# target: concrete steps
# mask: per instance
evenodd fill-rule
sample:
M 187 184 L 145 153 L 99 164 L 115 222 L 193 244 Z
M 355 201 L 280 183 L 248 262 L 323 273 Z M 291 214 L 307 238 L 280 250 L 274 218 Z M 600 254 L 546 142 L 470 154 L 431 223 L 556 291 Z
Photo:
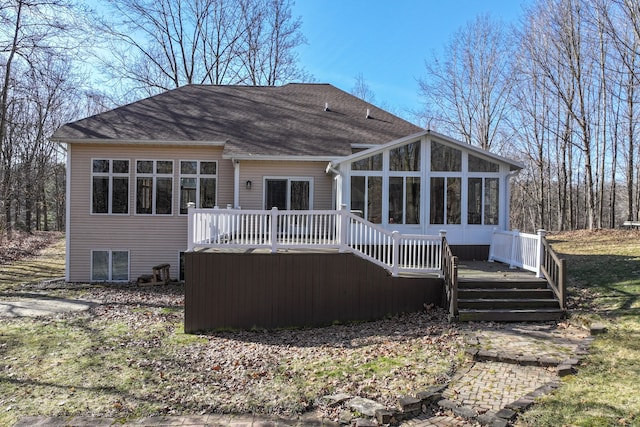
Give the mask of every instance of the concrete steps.
M 458 283 L 458 321 L 491 321 L 510 322 L 560 320 L 565 314 L 546 281 L 540 279 L 520 280 L 500 280 L 460 279 Z

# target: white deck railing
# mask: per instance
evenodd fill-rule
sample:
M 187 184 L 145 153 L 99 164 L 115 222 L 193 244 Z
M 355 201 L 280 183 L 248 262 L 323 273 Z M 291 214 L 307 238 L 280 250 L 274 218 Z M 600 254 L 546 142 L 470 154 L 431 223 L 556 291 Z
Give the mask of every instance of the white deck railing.
M 542 243 L 545 234 L 544 230 L 539 230 L 537 234 L 522 233 L 517 230 L 511 231 L 499 231 L 495 230 L 493 234 L 490 249 L 489 260 L 503 262 L 509 264 L 511 268 L 516 267 L 531 271 L 536 273 L 537 277 L 542 277 L 541 265 Z
M 387 269 L 394 275 L 404 272 L 429 273 L 441 273 L 442 236 L 408 235 L 388 231 L 349 212 L 345 209 L 337 211 L 280 211 L 275 208 L 270 211 L 222 209 L 197 209 L 190 207 L 188 214 L 188 251 L 203 248 L 226 249 L 240 248 L 245 249 L 256 249 L 263 248 L 275 252 L 281 249 L 337 249 L 343 252 L 351 252 Z

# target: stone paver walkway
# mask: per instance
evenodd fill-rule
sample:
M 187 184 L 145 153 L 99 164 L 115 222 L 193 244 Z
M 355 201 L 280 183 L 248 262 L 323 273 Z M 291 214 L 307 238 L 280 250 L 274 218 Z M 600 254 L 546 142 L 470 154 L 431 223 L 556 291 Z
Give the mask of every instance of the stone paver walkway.
M 515 364 L 498 362 L 475 362 L 469 369 L 457 374 L 443 394 L 444 398 L 457 402 L 462 406 L 468 406 L 473 408 L 478 412 L 483 410 L 497 412 L 509 404 L 545 385 L 558 379 L 556 372 L 550 368 L 545 368 L 530 366 L 520 366 Z
M 472 323 L 460 326 L 466 338 L 467 352 L 471 361 L 457 372 L 443 390 L 430 393 L 415 389 L 416 398 L 412 398 L 425 412 L 403 414 L 393 407 L 388 409 L 404 421 L 395 423 L 405 427 L 464 427 L 481 425 L 508 426 L 520 411 L 526 410 L 539 396 L 551 392 L 560 386 L 560 377 L 574 373 L 581 360 L 588 352 L 588 348 L 592 340 L 588 331 L 560 323 L 499 324 L 493 323 Z M 21 419 L 14 427 L 38 426 L 57 427 L 67 426 L 82 427 L 107 425 L 144 426 L 224 426 L 247 427 L 306 426 L 340 426 L 338 422 L 323 418 L 319 412 L 311 412 L 295 418 L 274 418 L 258 416 L 218 415 L 154 417 L 130 421 L 126 424 L 106 418 L 66 417 L 51 418 L 43 417 L 29 417 Z M 377 425 L 373 420 L 352 420 L 352 425 L 362 427 Z

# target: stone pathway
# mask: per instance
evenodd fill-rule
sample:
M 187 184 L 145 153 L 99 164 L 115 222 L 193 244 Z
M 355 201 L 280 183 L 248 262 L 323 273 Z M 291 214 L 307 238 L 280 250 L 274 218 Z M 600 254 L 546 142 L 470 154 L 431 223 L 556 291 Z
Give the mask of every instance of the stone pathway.
M 154 417 L 131 421 L 125 425 L 111 419 L 78 417 L 64 418 L 29 417 L 21 419 L 14 427 L 38 426 L 56 427 L 69 426 L 84 427 L 102 425 L 148 426 L 224 426 L 247 427 L 306 426 L 331 426 L 348 425 L 364 427 L 390 423 L 407 427 L 461 427 L 483 425 L 495 427 L 509 426 L 519 413 L 532 405 L 537 397 L 553 391 L 561 385 L 560 378 L 575 372 L 593 339 L 587 331 L 561 323 L 520 323 L 516 324 L 470 323 L 460 326 L 465 335 L 470 362 L 456 373 L 447 385 L 433 387 L 429 390 L 416 390 L 414 396 L 407 396 L 399 399 L 399 408 L 378 409 L 372 404 L 376 413 L 365 418 L 352 419 L 348 417 L 349 411 L 345 409 L 347 415 L 338 422 L 323 418 L 319 412 L 311 412 L 295 418 L 276 418 L 256 416 L 220 415 Z

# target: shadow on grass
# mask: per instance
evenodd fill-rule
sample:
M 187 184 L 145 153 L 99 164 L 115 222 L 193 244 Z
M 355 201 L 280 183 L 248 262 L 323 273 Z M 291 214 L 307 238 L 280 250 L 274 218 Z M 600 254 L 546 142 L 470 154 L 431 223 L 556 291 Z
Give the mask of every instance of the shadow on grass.
M 566 255 L 562 256 L 567 260 L 568 276 L 574 281 L 569 289 L 569 295 L 575 297 L 577 292 L 589 294 L 581 301 L 587 303 L 586 307 L 574 307 L 595 311 L 602 315 L 613 316 L 625 314 L 637 314 L 640 309 L 640 252 L 637 256 L 604 254 L 600 255 Z

